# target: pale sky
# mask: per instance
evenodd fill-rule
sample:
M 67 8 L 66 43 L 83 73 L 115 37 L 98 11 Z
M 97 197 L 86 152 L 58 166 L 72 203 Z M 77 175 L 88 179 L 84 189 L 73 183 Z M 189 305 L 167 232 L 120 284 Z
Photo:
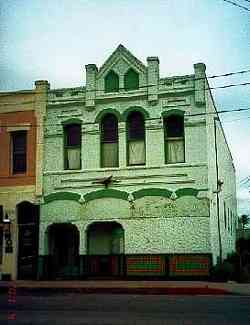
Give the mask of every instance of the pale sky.
M 204 62 L 207 67 L 207 75 L 220 74 L 250 69 L 250 12 L 232 5 L 222 0 L 83 0 L 4 0 L 0 4 L 0 91 L 28 89 L 33 88 L 34 80 L 45 79 L 49 81 L 52 88 L 71 87 L 85 85 L 85 64 L 94 63 L 100 66 L 121 42 L 140 60 L 146 64 L 146 56 L 159 56 L 161 77 L 193 73 L 193 63 Z M 236 168 L 238 182 L 250 174 L 250 111 L 224 114 L 221 117 Z M 213 91 L 218 110 L 229 110 L 237 108 L 250 108 L 250 85 L 216 90 Z M 247 185 L 238 187 L 239 213 L 250 213 L 250 194 Z M 211 86 L 250 82 L 250 73 L 240 75 L 209 80 Z M 236 0 L 237 3 L 250 8 L 250 3 L 244 0 Z

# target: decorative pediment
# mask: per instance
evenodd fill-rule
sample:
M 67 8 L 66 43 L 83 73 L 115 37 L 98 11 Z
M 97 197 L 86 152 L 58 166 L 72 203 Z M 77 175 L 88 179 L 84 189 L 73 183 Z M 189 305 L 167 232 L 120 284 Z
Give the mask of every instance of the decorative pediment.
M 124 74 L 128 69 L 129 68 L 133 68 L 139 73 L 146 73 L 146 66 L 139 60 L 128 50 L 122 45 L 120 44 L 116 49 L 100 68 L 97 74 L 97 79 L 101 78 L 107 71 L 112 70 L 113 70 L 119 74 Z

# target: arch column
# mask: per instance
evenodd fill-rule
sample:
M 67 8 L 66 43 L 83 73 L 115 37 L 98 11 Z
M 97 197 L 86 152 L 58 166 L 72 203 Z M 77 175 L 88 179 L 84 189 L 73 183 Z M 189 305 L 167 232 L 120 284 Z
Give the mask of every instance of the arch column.
M 160 166 L 164 165 L 165 161 L 164 144 L 164 131 L 161 118 L 160 118 L 156 120 L 146 120 L 145 122 L 146 146 L 146 165 L 151 166 Z
M 119 122 L 118 126 L 119 138 L 119 167 L 126 167 L 127 163 L 126 155 L 127 147 L 127 140 L 126 127 L 126 123 L 124 122 Z
M 41 224 L 40 222 L 39 233 L 39 246 L 38 263 L 37 276 L 38 280 L 41 279 L 45 278 L 47 274 L 48 254 L 48 229 L 49 223 L 47 222 L 42 222 Z

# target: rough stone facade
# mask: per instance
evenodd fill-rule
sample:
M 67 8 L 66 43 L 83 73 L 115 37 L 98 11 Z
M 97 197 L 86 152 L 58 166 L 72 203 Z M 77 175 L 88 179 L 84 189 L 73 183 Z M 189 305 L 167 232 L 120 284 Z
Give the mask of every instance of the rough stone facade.
M 41 207 L 40 248 L 40 256 L 48 254 L 46 237 L 48 226 L 54 223 L 71 223 L 76 225 L 80 234 L 80 255 L 86 254 L 86 228 L 95 221 L 116 221 L 124 228 L 125 254 L 177 254 L 200 253 L 211 254 L 214 264 L 221 255 L 222 259 L 235 250 L 236 195 L 235 190 L 235 172 L 231 156 L 205 76 L 205 65 L 201 63 L 194 65 L 194 75 L 163 78 L 159 78 L 159 61 L 157 57 L 148 57 L 146 66 L 137 59 L 121 44 L 99 70 L 92 64 L 86 66 L 86 87 L 50 90 L 48 100 L 44 146 L 45 157 L 44 164 L 44 202 Z M 163 119 L 167 115 L 178 112 L 184 113 L 185 145 L 185 163 L 165 164 L 165 153 Z M 145 119 L 146 157 L 146 166 L 127 166 L 127 141 L 126 120 L 129 113 L 134 110 L 141 111 Z M 106 113 L 113 113 L 118 117 L 119 149 L 119 167 L 101 168 L 100 153 L 100 121 Z M 81 170 L 64 170 L 64 149 L 63 124 L 73 121 L 79 121 L 81 125 L 82 140 L 81 145 Z M 139 74 L 139 86 L 137 90 L 125 91 L 124 86 L 124 75 L 130 67 Z M 105 77 L 111 69 L 120 77 L 119 92 L 105 93 Z M 113 180 L 106 190 L 102 184 L 98 184 L 98 180 L 112 175 Z

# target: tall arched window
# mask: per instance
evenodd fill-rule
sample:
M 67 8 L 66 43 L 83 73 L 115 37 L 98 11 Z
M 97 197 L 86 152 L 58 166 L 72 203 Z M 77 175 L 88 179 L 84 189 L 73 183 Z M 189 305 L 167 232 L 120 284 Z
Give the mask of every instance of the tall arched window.
M 81 124 L 70 124 L 64 126 L 64 169 L 81 169 Z
M 118 155 L 118 122 L 116 116 L 112 114 L 106 114 L 102 120 L 101 125 L 101 167 L 117 167 L 119 166 Z
M 145 149 L 145 126 L 144 119 L 143 115 L 139 112 L 136 111 L 129 114 L 127 121 L 127 126 L 128 148 L 128 165 L 144 165 L 145 163 L 145 156 L 146 158 Z
M 118 92 L 119 90 L 119 77 L 112 69 L 105 77 L 105 92 Z
M 124 86 L 125 90 L 132 90 L 139 89 L 139 76 L 137 72 L 135 72 L 131 67 L 126 73 L 124 77 Z
M 185 157 L 184 134 L 184 120 L 183 116 L 176 115 L 172 115 L 164 119 L 165 139 L 165 147 L 166 159 L 166 163 L 174 163 L 183 162 L 185 161 Z

